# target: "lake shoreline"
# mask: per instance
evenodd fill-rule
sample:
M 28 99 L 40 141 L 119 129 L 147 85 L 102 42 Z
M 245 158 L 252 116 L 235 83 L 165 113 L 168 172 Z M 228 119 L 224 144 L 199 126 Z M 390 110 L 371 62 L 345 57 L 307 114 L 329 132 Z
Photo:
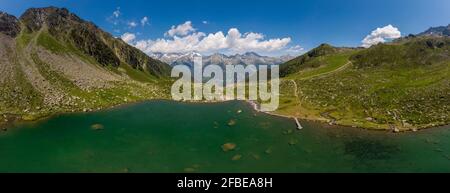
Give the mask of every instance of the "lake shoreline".
M 412 128 L 404 129 L 397 131 L 392 130 L 394 129 L 385 129 L 366 127 L 368 128 L 362 127 L 358 127 L 358 126 L 342 124 L 336 123 L 330 124 L 329 120 L 311 119 L 306 119 L 289 115 L 285 115 L 279 114 L 272 112 L 268 112 L 260 111 L 257 103 L 253 101 L 245 101 L 257 112 L 264 113 L 273 116 L 281 117 L 294 120 L 295 119 L 297 119 L 301 121 L 310 121 L 333 127 L 348 127 L 355 128 L 361 130 L 366 130 L 379 132 L 396 133 L 408 133 L 421 131 L 448 126 L 450 125 L 450 124 L 443 124 L 426 127 Z M 382 126 L 391 126 L 388 124 L 384 125 Z
M 175 101 L 170 99 L 164 98 L 156 99 L 151 99 L 135 101 L 114 105 L 107 107 L 100 108 L 86 112 L 82 111 L 76 111 L 56 112 L 41 116 L 37 116 L 36 119 L 28 120 L 22 118 L 27 115 L 21 115 L 3 114 L 3 117 L 7 116 L 8 117 L 6 122 L 0 120 L 0 132 L 5 132 L 17 124 L 24 123 L 30 123 L 37 122 L 49 119 L 53 117 L 66 114 L 83 113 L 100 112 L 106 110 L 111 110 L 117 108 L 122 108 L 128 106 L 147 102 L 158 101 L 163 101 L 183 103 L 198 104 L 212 104 L 228 102 L 234 100 L 212 101 Z M 415 130 L 411 129 L 406 130 L 402 130 L 395 132 L 393 130 L 387 129 L 372 128 L 356 127 L 351 125 L 339 124 L 328 124 L 326 120 L 314 119 L 306 119 L 288 115 L 276 114 L 278 113 L 260 111 L 258 105 L 255 101 L 245 100 L 244 103 L 251 106 L 254 111 L 259 113 L 263 113 L 272 116 L 289 119 L 295 121 L 296 118 L 301 121 L 310 121 L 333 127 L 348 127 L 355 128 L 361 130 L 365 130 L 390 133 L 407 133 L 433 129 L 434 128 L 438 128 L 450 125 L 450 124 L 444 124 L 421 128 Z
M 0 140 L 2 145 L 0 170 L 7 172 L 161 172 L 257 172 L 261 171 L 276 172 L 320 172 L 326 170 L 332 172 L 394 172 L 450 170 L 448 163 L 449 141 L 445 140 L 450 135 L 450 126 L 421 132 L 395 135 L 389 133 L 346 127 L 332 126 L 311 121 L 302 121 L 304 130 L 296 130 L 293 120 L 255 111 L 246 101 L 229 101 L 221 103 L 208 103 L 174 102 L 170 100 L 152 100 L 134 104 L 125 104 L 99 112 L 85 113 L 84 112 L 54 116 L 47 120 L 31 123 L 18 124 L 7 132 L 0 133 Z M 414 160 L 415 165 L 403 160 Z

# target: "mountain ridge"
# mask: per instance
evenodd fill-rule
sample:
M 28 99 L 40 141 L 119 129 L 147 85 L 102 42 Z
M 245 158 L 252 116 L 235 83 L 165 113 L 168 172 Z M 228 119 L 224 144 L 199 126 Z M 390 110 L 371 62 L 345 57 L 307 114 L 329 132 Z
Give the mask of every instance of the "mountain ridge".
M 111 65 L 115 67 L 119 66 L 121 62 L 129 64 L 134 68 L 142 71 L 146 71 L 155 76 L 168 76 L 170 68 L 163 63 L 148 56 L 136 48 L 130 46 L 121 40 L 102 30 L 91 22 L 88 22 L 71 13 L 66 8 L 47 7 L 45 8 L 31 8 L 25 11 L 25 12 L 20 18 L 29 32 L 33 32 L 42 29 L 42 27 L 48 27 L 48 30 L 51 35 L 61 41 L 68 41 L 86 54 L 92 56 L 102 65 Z
M 351 50 L 360 49 L 358 48 L 336 47 L 332 46 L 329 44 L 324 43 L 300 56 L 294 58 L 280 65 L 280 77 L 285 77 L 289 75 L 299 71 L 303 69 L 312 67 L 313 68 L 321 66 L 322 63 L 319 61 L 315 62 L 311 62 L 318 59 L 323 56 L 345 52 Z M 303 65 L 305 64 L 310 64 L 308 65 Z
M 95 25 L 80 18 L 66 9 L 53 7 L 29 8 L 19 19 L 4 12 L 0 13 L 0 114 L 4 115 L 4 119 L 0 119 L 0 125 L 13 119 L 32 120 L 52 114 L 62 112 L 89 111 L 108 107 L 129 102 L 158 98 L 165 98 L 169 97 L 170 71 L 170 66 L 158 60 L 151 58 L 139 50 L 112 36 Z
M 429 29 L 421 33 L 417 34 L 417 35 L 422 36 L 450 36 L 450 24 L 446 26 L 432 27 L 429 28 Z
M 280 107 L 276 113 L 306 119 L 325 121 L 332 125 L 336 124 L 348 126 L 392 131 L 397 132 L 409 130 L 415 131 L 421 129 L 450 124 L 450 61 L 450 37 L 441 35 L 410 35 L 390 42 L 377 44 L 369 48 L 347 48 L 341 49 L 324 44 L 299 57 L 281 65 L 280 73 L 283 77 L 280 89 Z
M 7 13 L 3 12 L 0 11 L 0 32 L 5 34 L 6 35 L 13 37 L 17 36 L 21 29 L 21 28 L 19 24 L 19 20 L 14 16 Z
M 153 53 L 149 55 L 153 57 L 170 64 L 171 66 L 178 65 L 187 65 L 191 67 L 193 66 L 193 60 L 194 56 L 202 56 L 203 61 L 204 65 L 212 65 L 212 64 L 221 66 L 230 65 L 277 65 L 287 61 L 293 58 L 292 56 L 288 55 L 277 57 L 263 56 L 258 54 L 254 52 L 248 52 L 241 54 L 236 54 L 228 55 L 220 53 L 215 53 L 211 55 L 204 56 L 197 52 L 189 52 L 187 53 Z

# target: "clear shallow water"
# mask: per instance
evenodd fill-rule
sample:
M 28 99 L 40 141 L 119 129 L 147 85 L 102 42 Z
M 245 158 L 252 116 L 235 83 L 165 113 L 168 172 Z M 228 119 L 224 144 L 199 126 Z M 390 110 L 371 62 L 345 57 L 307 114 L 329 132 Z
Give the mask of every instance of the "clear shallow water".
M 153 101 L 130 105 L 99 112 L 61 115 L 36 123 L 21 124 L 4 132 L 0 132 L 0 172 L 377 172 L 450 172 L 450 126 L 413 133 L 397 134 L 368 131 L 350 128 L 329 127 L 321 124 L 305 122 L 303 131 L 296 131 L 295 122 L 291 120 L 254 112 L 248 104 L 241 102 L 231 102 L 216 104 L 190 104 L 165 101 Z M 234 143 L 238 146 L 234 151 L 224 152 L 221 147 L 225 143 Z M 98 123 L 104 126 L 104 130 L 92 130 L 91 126 Z M 229 120 L 235 120 L 235 126 L 228 126 Z

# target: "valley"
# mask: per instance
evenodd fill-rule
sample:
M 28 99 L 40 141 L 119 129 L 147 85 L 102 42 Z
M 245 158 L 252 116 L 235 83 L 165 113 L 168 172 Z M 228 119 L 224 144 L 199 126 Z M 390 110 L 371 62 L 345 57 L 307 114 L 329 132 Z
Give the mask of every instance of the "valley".
M 326 173 L 367 173 L 450 172 L 450 27 L 443 16 L 413 14 L 400 9 L 411 6 L 390 4 L 399 23 L 385 24 L 382 20 L 371 21 L 363 13 L 334 9 L 333 4 L 304 6 L 278 2 L 259 6 L 239 2 L 243 10 L 231 3 L 233 12 L 224 11 L 227 6 L 220 1 L 220 9 L 201 3 L 190 5 L 170 2 L 170 11 L 164 3 L 142 1 L 132 7 L 113 3 L 108 7 L 102 2 L 88 1 L 76 6 L 73 2 L 57 1 L 57 5 L 66 5 L 75 11 L 52 6 L 37 8 L 1 6 L 11 13 L 0 12 L 0 173 L 234 173 Z M 183 175 L 177 187 L 202 187 L 208 190 L 214 189 L 213 181 Z M 240 94 L 240 101 L 221 92 L 213 96 L 204 90 L 219 91 L 218 87 L 234 85 L 235 80 L 241 89 L 228 89 L 228 94 Z M 387 10 L 373 5 L 366 12 L 371 16 Z M 256 77 L 271 84 L 243 85 Z M 264 102 L 279 108 L 271 112 L 264 112 Z M 189 13 L 186 9 L 205 10 L 205 15 Z M 26 2 L 31 7 L 52 3 L 46 2 Z M 358 3 L 352 1 L 352 6 L 345 5 L 345 9 L 357 10 Z M 204 64 L 193 66 L 200 56 Z M 432 11 L 443 15 L 436 6 Z M 427 28 L 432 24 L 448 25 Z M 269 15 L 268 10 L 280 10 Z M 91 18 L 95 23 L 79 17 Z
M 219 54 L 203 57 L 205 64 L 229 65 L 238 64 L 254 65 L 263 64 L 280 64 L 281 83 L 280 88 L 280 107 L 274 114 L 353 127 L 401 132 L 446 125 L 450 122 L 450 39 L 444 27 L 437 27 L 420 34 L 403 37 L 388 43 L 381 44 L 366 48 L 335 47 L 325 43 L 294 59 L 290 56 L 274 57 L 262 56 L 252 52 L 230 56 Z M 28 9 L 19 19 L 5 13 L 0 14 L 0 39 L 2 43 L 0 49 L 0 86 L 0 114 L 4 116 L 0 121 L 0 126 L 19 120 L 29 121 L 64 112 L 88 112 L 128 103 L 157 99 L 171 99 L 170 88 L 173 81 L 169 76 L 171 65 L 183 64 L 192 66 L 192 57 L 197 53 L 177 54 L 153 54 L 154 59 L 132 46 L 102 30 L 93 24 L 82 19 L 65 9 L 53 7 Z

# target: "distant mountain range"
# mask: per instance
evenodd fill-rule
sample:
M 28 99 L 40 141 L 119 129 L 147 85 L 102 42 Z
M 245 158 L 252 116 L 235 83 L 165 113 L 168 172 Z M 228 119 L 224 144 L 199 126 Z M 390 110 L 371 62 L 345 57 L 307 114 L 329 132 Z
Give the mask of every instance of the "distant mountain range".
M 425 31 L 417 35 L 422 36 L 450 36 L 450 24 L 446 26 L 434 27 L 432 27 Z
M 227 55 L 218 53 L 211 55 L 207 56 L 203 56 L 199 53 L 195 52 L 190 52 L 188 53 L 170 53 L 166 54 L 160 53 L 154 53 L 149 55 L 152 57 L 158 59 L 171 65 L 171 66 L 178 65 L 187 65 L 192 67 L 194 62 L 193 60 L 195 56 L 202 56 L 204 66 L 213 64 L 222 66 L 227 65 L 274 65 L 283 63 L 290 60 L 295 57 L 288 55 L 277 57 L 262 56 L 254 52 L 248 52 L 243 54 Z

